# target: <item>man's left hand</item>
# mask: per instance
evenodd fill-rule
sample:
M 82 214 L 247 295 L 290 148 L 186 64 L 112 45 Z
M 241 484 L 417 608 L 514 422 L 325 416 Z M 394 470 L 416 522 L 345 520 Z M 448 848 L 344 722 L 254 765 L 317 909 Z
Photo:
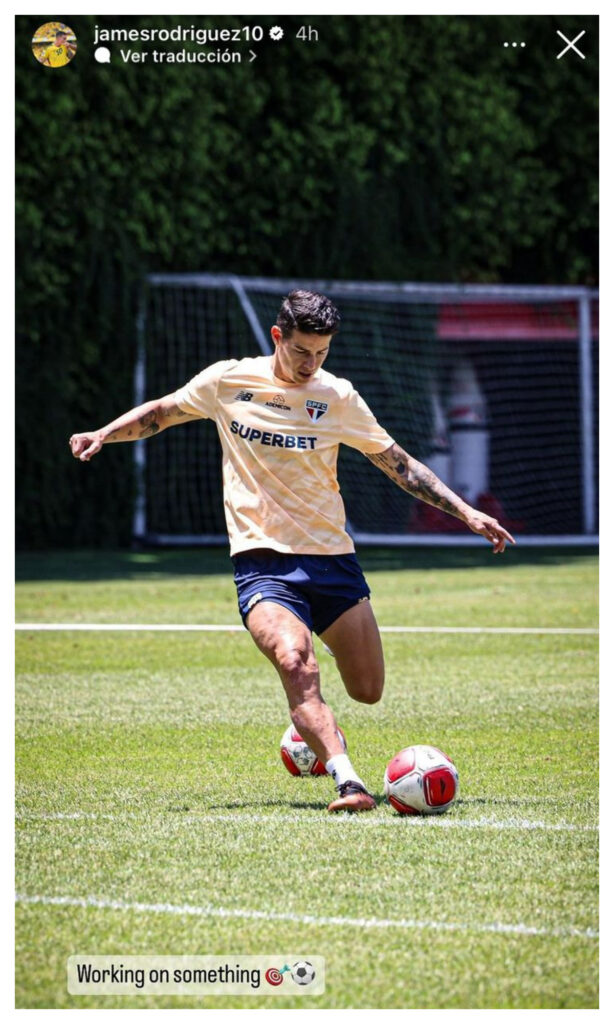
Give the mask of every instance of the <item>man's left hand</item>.
M 493 554 L 502 553 L 505 549 L 506 541 L 515 544 L 515 540 L 511 534 L 494 518 L 475 509 L 471 509 L 466 519 L 467 526 L 475 533 L 482 535 L 493 545 Z

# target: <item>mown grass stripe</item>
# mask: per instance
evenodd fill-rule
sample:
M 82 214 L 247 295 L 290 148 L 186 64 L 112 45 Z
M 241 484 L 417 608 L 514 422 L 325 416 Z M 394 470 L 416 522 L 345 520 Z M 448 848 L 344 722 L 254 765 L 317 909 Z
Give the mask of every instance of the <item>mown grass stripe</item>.
M 368 818 L 342 813 L 332 818 L 323 815 L 313 816 L 308 819 L 312 825 L 319 821 L 324 825 L 331 823 L 350 823 L 361 828 L 366 827 L 389 826 L 400 828 L 432 827 L 509 829 L 514 830 L 599 831 L 599 825 L 586 825 L 564 822 L 545 822 L 540 820 L 522 819 L 501 820 L 484 818 L 476 819 L 461 819 L 434 817 L 420 817 L 402 818 L 398 816 Z M 250 813 L 232 814 L 205 814 L 199 815 L 190 814 L 180 817 L 175 814 L 168 814 L 169 820 L 187 823 L 229 822 L 234 823 L 272 823 L 285 825 L 289 822 L 304 825 L 306 818 L 301 814 L 254 814 Z M 132 813 L 120 814 L 75 811 L 77 812 L 24 813 L 18 812 L 16 816 L 17 820 L 31 821 L 48 820 L 107 820 L 138 819 L 139 815 Z M 148 822 L 153 816 L 149 810 L 146 814 Z
M 165 903 L 145 903 L 84 897 L 28 895 L 17 893 L 15 903 L 89 908 L 127 912 L 167 914 L 204 917 L 237 918 L 252 920 L 281 921 L 324 927 L 354 927 L 364 929 L 376 928 L 381 929 L 396 928 L 404 930 L 426 930 L 508 934 L 530 936 L 597 939 L 599 935 L 597 930 L 572 927 L 546 928 L 526 925 L 522 923 L 508 924 L 502 922 L 478 923 L 407 919 L 355 918 L 339 916 L 319 916 L 232 908 L 217 907 L 213 905 L 196 906 Z

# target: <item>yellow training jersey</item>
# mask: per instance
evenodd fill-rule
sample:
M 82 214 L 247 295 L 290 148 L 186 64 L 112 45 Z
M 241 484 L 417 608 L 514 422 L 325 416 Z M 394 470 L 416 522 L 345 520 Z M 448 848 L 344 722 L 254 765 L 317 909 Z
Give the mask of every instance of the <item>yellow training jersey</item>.
M 53 67 L 59 67 L 63 66 L 69 62 L 71 58 L 71 54 L 66 45 L 58 47 L 54 46 L 49 47 L 45 52 L 44 59 L 49 61 L 49 64 Z
M 345 512 L 335 471 L 340 442 L 368 454 L 382 452 L 394 443 L 349 381 L 320 369 L 307 384 L 290 384 L 273 376 L 273 357 L 263 356 L 213 363 L 176 392 L 175 401 L 184 412 L 215 420 L 223 450 L 224 504 L 232 555 L 262 546 L 286 553 L 334 555 L 354 552 L 354 544 L 345 529 Z

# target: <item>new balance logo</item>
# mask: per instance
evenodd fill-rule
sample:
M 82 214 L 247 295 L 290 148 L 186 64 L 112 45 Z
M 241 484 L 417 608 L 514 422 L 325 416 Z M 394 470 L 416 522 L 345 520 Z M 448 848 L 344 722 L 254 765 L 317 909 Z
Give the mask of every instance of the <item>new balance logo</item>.
M 235 400 L 246 402 L 251 401 L 253 397 L 253 393 L 245 390 L 241 390 L 235 396 Z

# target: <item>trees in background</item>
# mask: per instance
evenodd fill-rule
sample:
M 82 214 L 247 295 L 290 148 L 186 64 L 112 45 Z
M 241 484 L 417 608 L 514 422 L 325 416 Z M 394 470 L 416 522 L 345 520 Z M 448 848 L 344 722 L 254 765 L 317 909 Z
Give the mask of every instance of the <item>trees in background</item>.
M 140 280 L 147 271 L 205 271 L 282 276 L 432 281 L 595 284 L 597 280 L 598 97 L 596 17 L 582 18 L 588 60 L 569 55 L 557 62 L 558 27 L 573 39 L 577 17 L 309 17 L 320 38 L 313 44 L 295 38 L 303 18 L 284 18 L 285 41 L 256 44 L 257 60 L 238 64 L 124 64 L 118 50 L 155 48 L 152 44 L 113 43 L 111 65 L 94 63 L 93 26 L 150 27 L 155 19 L 72 17 L 80 48 L 70 66 L 56 70 L 38 66 L 29 49 L 36 17 L 17 17 L 17 541 L 24 546 L 123 544 L 128 541 L 133 493 L 129 446 L 119 446 L 84 470 L 69 458 L 69 433 L 103 424 L 132 403 L 136 305 Z M 235 27 L 258 20 L 267 30 L 274 18 L 199 18 L 155 18 L 157 27 L 191 24 Z M 522 38 L 525 48 L 502 45 Z

